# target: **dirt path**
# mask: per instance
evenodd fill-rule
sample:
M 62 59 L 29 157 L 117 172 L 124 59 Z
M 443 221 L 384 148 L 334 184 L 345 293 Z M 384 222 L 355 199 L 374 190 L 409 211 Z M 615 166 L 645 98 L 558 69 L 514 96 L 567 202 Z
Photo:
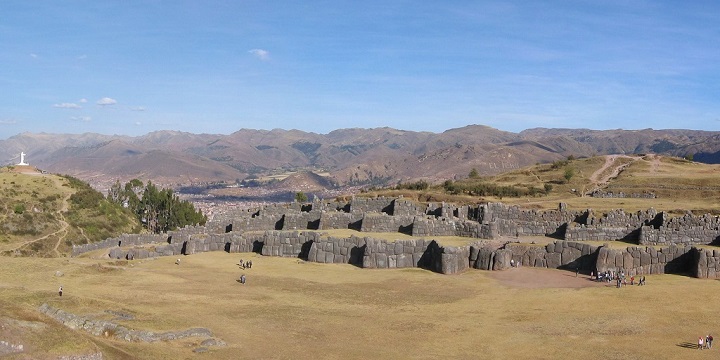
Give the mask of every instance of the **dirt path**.
M 651 154 L 650 156 L 652 160 L 651 163 L 651 173 L 657 173 L 659 168 L 661 164 L 660 156 L 659 156 L 655 154 Z
M 526 267 L 521 267 L 498 271 L 490 271 L 490 277 L 496 280 L 502 285 L 515 288 L 576 288 L 612 286 L 612 284 L 593 281 L 588 274 L 580 274 L 576 277 L 575 272 L 553 269 Z
M 620 172 L 632 163 L 641 159 L 641 157 L 624 155 L 605 155 L 605 162 L 602 167 L 597 170 L 591 175 L 589 179 L 593 188 L 591 192 L 599 189 L 603 186 L 607 184 L 610 180 L 619 176 Z M 624 164 L 615 165 L 616 159 L 623 158 L 632 159 L 632 162 Z M 612 171 L 608 173 L 606 172 L 612 167 Z M 601 177 L 599 177 L 606 173 L 608 174 Z

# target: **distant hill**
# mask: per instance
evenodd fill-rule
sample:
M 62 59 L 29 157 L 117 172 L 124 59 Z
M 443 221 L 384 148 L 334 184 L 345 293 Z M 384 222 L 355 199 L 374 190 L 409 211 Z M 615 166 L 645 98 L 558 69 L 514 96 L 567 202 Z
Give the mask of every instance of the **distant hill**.
M 128 180 L 134 177 L 163 184 L 188 184 L 230 182 L 272 174 L 305 170 L 329 174 L 328 180 L 337 186 L 366 185 L 384 185 L 421 179 L 434 183 L 450 179 L 463 179 L 474 168 L 482 175 L 491 175 L 540 163 L 548 163 L 573 156 L 578 158 L 609 154 L 641 154 L 650 153 L 681 157 L 692 155 L 695 160 L 710 163 L 720 163 L 720 132 L 675 129 L 667 130 L 652 130 L 529 129 L 518 133 L 508 132 L 481 125 L 472 125 L 439 133 L 406 131 L 389 128 L 359 129 L 339 129 L 324 135 L 296 130 L 260 130 L 242 129 L 230 134 L 196 134 L 174 131 L 159 131 L 136 137 L 93 134 L 44 134 L 22 133 L 0 142 L 0 158 L 12 164 L 22 150 L 29 155 L 25 158 L 34 166 L 55 173 L 69 174 L 95 183 L 103 181 Z

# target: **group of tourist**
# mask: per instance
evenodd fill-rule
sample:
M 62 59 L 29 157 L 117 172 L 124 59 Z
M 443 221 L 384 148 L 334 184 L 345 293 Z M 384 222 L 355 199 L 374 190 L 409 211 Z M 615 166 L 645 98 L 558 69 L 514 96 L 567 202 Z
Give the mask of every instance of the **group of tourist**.
M 618 272 L 607 270 L 607 271 L 598 273 L 596 277 L 592 271 L 591 274 L 591 279 L 600 282 L 610 282 L 615 281 L 617 288 L 628 285 L 629 280 L 630 285 L 635 285 L 636 280 L 635 276 L 631 276 L 628 278 L 623 270 Z M 641 286 L 646 284 L 646 280 L 644 275 L 637 279 L 637 285 Z
M 698 339 L 698 349 L 702 349 L 704 348 L 711 349 L 713 340 L 713 336 L 708 334 L 704 339 L 701 335 Z
M 252 264 L 252 260 L 244 261 L 243 260 L 241 258 L 238 264 L 243 270 L 252 268 L 253 262 Z M 239 283 L 244 285 L 246 282 L 246 278 L 245 274 L 242 274 L 239 279 L 238 281 Z
M 252 262 L 251 260 L 245 261 L 244 262 L 241 258 L 238 264 L 242 269 L 248 269 L 252 268 Z

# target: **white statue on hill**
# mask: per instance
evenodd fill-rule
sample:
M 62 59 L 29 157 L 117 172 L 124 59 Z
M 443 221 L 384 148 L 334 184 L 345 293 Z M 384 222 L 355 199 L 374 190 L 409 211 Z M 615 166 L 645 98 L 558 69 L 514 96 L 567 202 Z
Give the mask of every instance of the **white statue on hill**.
M 21 166 L 25 165 L 25 166 L 30 164 L 26 163 L 25 162 L 25 155 L 27 155 L 23 152 L 21 152 L 20 157 L 20 161 L 17 165 Z

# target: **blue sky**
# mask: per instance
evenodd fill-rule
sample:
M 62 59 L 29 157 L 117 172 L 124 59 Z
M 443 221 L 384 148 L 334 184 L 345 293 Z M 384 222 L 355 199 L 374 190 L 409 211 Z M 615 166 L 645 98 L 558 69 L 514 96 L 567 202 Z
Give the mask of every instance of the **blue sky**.
M 229 134 L 242 128 L 261 129 L 283 128 L 325 133 L 339 128 L 387 126 L 407 130 L 438 132 L 471 124 L 482 124 L 509 131 L 538 127 L 610 129 L 681 128 L 716 131 L 720 126 L 720 1 L 392 1 L 36 1 L 3 0 L 0 7 L 0 139 L 23 132 L 124 134 L 139 135 L 158 130 Z

